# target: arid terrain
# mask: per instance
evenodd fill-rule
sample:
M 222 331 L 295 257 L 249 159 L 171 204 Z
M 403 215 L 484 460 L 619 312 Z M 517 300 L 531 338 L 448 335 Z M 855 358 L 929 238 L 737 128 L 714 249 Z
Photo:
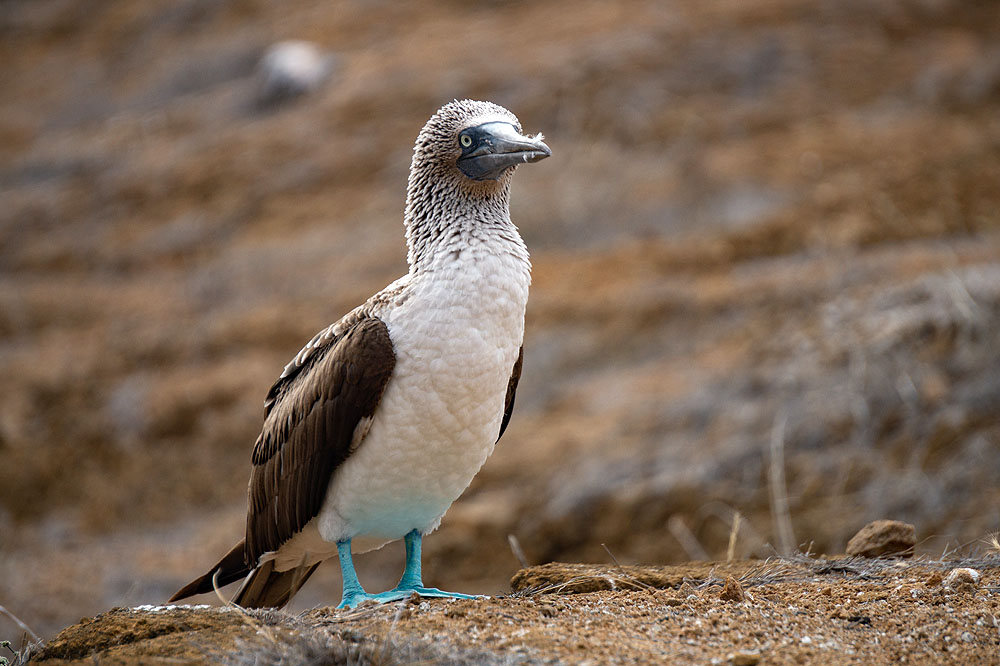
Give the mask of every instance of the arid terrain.
M 551 564 L 521 571 L 512 579 L 513 595 L 477 600 L 411 600 L 380 606 L 368 603 L 356 609 L 319 608 L 293 616 L 272 610 L 242 611 L 233 607 L 148 606 L 114 610 L 65 629 L 42 650 L 32 653 L 32 662 L 50 665 L 101 664 L 403 664 L 720 664 L 743 666 L 762 664 L 1000 664 L 1000 558 L 973 562 L 919 562 L 854 559 L 815 560 L 799 559 L 692 564 L 669 567 L 634 567 Z M 962 565 L 986 566 L 985 572 Z
M 409 3 L 236 0 L 5 0 L 0 9 L 0 425 L 0 603 L 46 641 L 82 617 L 162 602 L 242 536 L 250 448 L 261 424 L 263 396 L 286 362 L 318 330 L 406 271 L 401 211 L 413 138 L 432 112 L 451 98 L 489 98 L 515 111 L 528 132 L 543 131 L 554 155 L 516 174 L 511 212 L 532 252 L 533 280 L 517 409 L 493 457 L 425 545 L 425 579 L 432 585 L 493 595 L 506 593 L 522 564 L 508 545 L 512 534 L 528 565 L 560 562 L 664 566 L 734 557 L 753 600 L 712 624 L 723 577 L 702 572 L 676 608 L 648 590 L 498 597 L 469 612 L 470 602 L 421 604 L 395 623 L 393 643 L 419 650 L 449 632 L 448 650 L 492 650 L 536 605 L 556 605 L 556 620 L 535 614 L 525 654 L 500 663 L 604 663 L 616 641 L 639 643 L 656 627 L 671 639 L 635 656 L 655 664 L 661 649 L 680 663 L 703 663 L 809 635 L 817 643 L 762 663 L 869 663 L 911 654 L 910 663 L 996 663 L 997 555 L 988 538 L 1000 528 L 1000 4 L 986 0 L 831 0 Z M 810 572 L 758 584 L 760 559 L 799 552 L 838 554 L 861 526 L 879 517 L 903 520 L 917 527 L 916 569 L 847 576 L 790 560 Z M 257 64 L 270 45 L 285 39 L 311 40 L 331 56 L 331 73 L 319 89 L 283 103 L 262 104 Z M 339 573 L 326 564 L 274 624 L 338 622 Z M 359 574 L 370 590 L 391 587 L 403 566 L 400 546 L 358 558 Z M 971 557 L 984 576 L 966 595 L 927 581 L 946 571 Z M 394 606 L 354 619 L 350 631 L 366 645 L 390 632 Z M 203 611 L 197 620 L 253 627 L 234 611 Z M 865 598 L 865 610 L 841 619 L 831 598 Z M 931 652 L 892 652 L 875 631 L 886 633 Z M 737 611 L 762 617 L 760 627 L 736 637 Z M 23 629 L 0 615 L 0 638 L 19 644 Z M 579 652 L 555 651 L 550 624 Z M 587 625 L 610 612 L 625 623 Z

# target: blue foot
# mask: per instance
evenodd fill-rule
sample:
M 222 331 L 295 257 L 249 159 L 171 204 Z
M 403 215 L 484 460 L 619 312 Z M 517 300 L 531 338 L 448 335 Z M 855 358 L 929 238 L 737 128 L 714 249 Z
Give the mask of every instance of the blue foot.
M 361 603 L 370 599 L 378 595 L 371 595 L 362 591 L 361 593 L 351 594 L 350 596 L 344 594 L 340 603 L 336 608 L 339 609 L 344 609 L 356 607 Z
M 374 594 L 366 592 L 358 581 L 351 555 L 350 538 L 337 543 L 338 553 L 344 582 L 342 600 L 337 608 L 341 609 L 355 607 L 365 601 L 384 603 L 406 599 L 415 594 L 423 597 L 465 599 L 476 599 L 480 596 L 449 592 L 434 588 L 423 587 L 420 562 L 421 548 L 421 534 L 415 529 L 405 536 L 406 556 L 406 566 L 402 577 L 396 587 L 386 592 Z
M 411 591 L 411 593 L 414 592 L 420 596 L 442 598 L 465 599 L 475 599 L 484 598 L 480 595 L 473 595 L 462 593 L 444 591 L 437 588 L 419 588 Z
M 378 603 L 385 603 L 407 599 L 415 594 L 422 597 L 465 599 L 475 599 L 480 597 L 473 595 L 443 591 L 436 588 L 416 587 L 407 589 L 395 588 L 385 592 L 374 594 L 364 592 L 351 595 L 343 599 L 337 608 L 341 609 L 355 607 L 364 601 L 372 601 Z
M 414 594 L 426 597 L 464 599 L 474 599 L 479 597 L 472 595 L 449 592 L 434 588 L 428 588 L 423 585 L 421 573 L 421 544 L 422 538 L 419 531 L 413 530 L 406 535 L 404 540 L 406 552 L 406 561 L 405 570 L 397 586 L 385 594 L 392 595 L 392 599 L 406 598 Z
M 416 594 L 423 597 L 464 599 L 476 599 L 481 597 L 477 595 L 472 595 L 461 593 L 444 591 L 436 588 L 431 588 L 419 586 L 408 588 L 402 588 L 398 587 L 384 594 L 390 594 L 403 595 L 398 598 L 405 598 Z

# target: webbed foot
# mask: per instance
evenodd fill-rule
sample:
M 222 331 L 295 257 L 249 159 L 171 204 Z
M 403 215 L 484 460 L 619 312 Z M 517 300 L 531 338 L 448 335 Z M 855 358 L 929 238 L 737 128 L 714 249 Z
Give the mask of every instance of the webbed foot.
M 395 588 L 385 592 L 373 594 L 364 592 L 352 594 L 344 598 L 337 608 L 341 609 L 354 607 L 366 601 L 373 601 L 377 603 L 385 603 L 407 599 L 415 595 L 432 598 L 475 599 L 483 597 L 475 595 L 444 591 L 439 589 L 419 586 L 421 587 Z

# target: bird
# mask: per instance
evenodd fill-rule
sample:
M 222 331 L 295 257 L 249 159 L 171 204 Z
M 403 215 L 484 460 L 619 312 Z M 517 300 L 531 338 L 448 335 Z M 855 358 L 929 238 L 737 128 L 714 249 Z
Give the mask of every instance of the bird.
M 247 608 L 284 607 L 324 559 L 338 558 L 344 583 L 339 608 L 355 607 L 364 601 L 387 602 L 412 597 L 469 598 L 473 596 L 424 586 L 421 570 L 422 537 L 437 529 L 446 511 L 470 484 L 509 425 L 523 362 L 524 318 L 532 272 L 528 250 L 509 214 L 511 179 L 518 165 L 537 162 L 552 155 L 541 134 L 525 135 L 515 114 L 495 103 L 465 99 L 444 104 L 418 133 L 410 166 L 404 216 L 408 272 L 312 338 L 287 365 L 266 396 L 264 425 L 252 449 L 245 537 L 205 574 L 177 591 L 170 603 L 243 579 L 231 602 Z M 382 593 L 366 593 L 354 569 L 353 556 L 401 539 L 405 545 L 405 569 L 396 587 Z

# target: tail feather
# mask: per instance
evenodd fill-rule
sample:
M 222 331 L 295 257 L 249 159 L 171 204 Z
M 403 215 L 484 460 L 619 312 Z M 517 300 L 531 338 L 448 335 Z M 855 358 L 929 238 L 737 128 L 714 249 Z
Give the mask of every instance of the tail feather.
M 251 572 L 244 559 L 244 542 L 242 541 L 237 544 L 214 566 L 207 573 L 184 586 L 168 600 L 172 602 L 196 595 L 213 591 L 216 584 L 220 587 L 244 578 Z M 212 580 L 218 571 L 218 580 Z
M 252 570 L 246 565 L 244 558 L 244 541 L 237 544 L 211 569 L 205 574 L 186 585 L 169 599 L 170 603 L 196 595 L 213 591 L 216 586 L 221 587 L 241 579 L 244 581 L 232 601 L 245 608 L 282 608 L 313 573 L 319 564 L 303 565 L 286 571 L 274 571 L 274 561 L 267 561 Z
M 273 561 L 267 561 L 255 569 L 246 579 L 234 598 L 233 602 L 245 608 L 282 608 L 301 587 L 320 564 L 304 565 L 285 571 L 275 571 Z

